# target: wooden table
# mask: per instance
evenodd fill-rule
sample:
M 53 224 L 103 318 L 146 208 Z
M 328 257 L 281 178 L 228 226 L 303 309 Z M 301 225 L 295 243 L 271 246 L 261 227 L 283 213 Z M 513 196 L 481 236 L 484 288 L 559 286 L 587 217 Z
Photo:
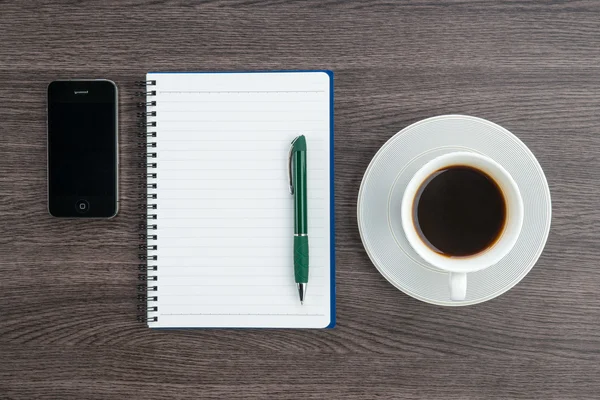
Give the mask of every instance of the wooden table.
M 313 1 L 301 3 L 272 0 L 56 1 L 0 1 L 0 222 L 0 399 L 224 399 L 425 398 L 429 399 L 506 398 L 570 399 L 598 398 L 600 391 L 600 208 L 600 131 L 600 3 L 593 1 L 556 2 L 396 1 Z M 136 113 L 133 82 L 150 70 L 183 71 L 318 68 L 335 70 L 337 312 L 339 325 L 333 330 L 180 330 L 152 331 L 135 321 L 137 270 L 139 171 L 136 166 Z M 446 113 L 472 114 L 499 123 L 518 135 L 537 156 L 548 177 L 553 201 L 553 223 L 547 246 L 536 267 L 513 290 L 487 303 L 458 309 L 428 305 L 404 295 L 387 282 L 371 264 L 360 241 L 356 220 L 356 199 L 363 172 L 379 147 L 394 133 L 420 119 Z M 51 219 L 46 210 L 46 85 L 56 78 L 92 77 L 113 79 L 120 88 L 121 210 L 114 220 L 82 221 Z

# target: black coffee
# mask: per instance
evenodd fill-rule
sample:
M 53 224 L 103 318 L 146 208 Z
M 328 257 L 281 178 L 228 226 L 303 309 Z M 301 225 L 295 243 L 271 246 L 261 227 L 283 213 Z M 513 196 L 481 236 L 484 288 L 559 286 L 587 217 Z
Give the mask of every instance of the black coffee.
M 454 257 L 462 257 L 476 254 L 492 246 L 502 233 L 505 224 L 506 206 L 502 191 L 495 181 L 484 172 L 470 166 L 456 165 L 439 170 L 429 176 L 419 188 L 413 204 L 415 226 L 423 241 L 435 251 L 441 254 Z

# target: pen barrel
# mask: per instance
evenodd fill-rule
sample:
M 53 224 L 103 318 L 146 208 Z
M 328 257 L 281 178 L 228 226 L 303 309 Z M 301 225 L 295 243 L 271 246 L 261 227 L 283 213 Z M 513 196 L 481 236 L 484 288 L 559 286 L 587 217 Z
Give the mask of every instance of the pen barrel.
M 294 195 L 295 218 L 295 234 L 308 234 L 307 213 L 307 170 L 306 151 L 297 151 L 294 156 L 295 160 L 293 170 L 293 177 L 295 196 Z
M 309 253 L 308 236 L 294 236 L 294 265 L 295 283 L 308 283 L 309 265 Z

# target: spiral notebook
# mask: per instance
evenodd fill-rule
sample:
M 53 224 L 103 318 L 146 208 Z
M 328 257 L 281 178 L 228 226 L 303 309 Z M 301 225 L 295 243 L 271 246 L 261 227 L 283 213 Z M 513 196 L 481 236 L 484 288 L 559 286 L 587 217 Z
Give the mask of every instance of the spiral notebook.
M 248 328 L 318 328 L 333 327 L 335 320 L 334 226 L 333 198 L 333 74 L 328 71 L 283 71 L 278 72 L 204 73 L 148 73 L 146 77 L 145 112 L 141 113 L 147 150 L 147 219 L 142 236 L 145 240 L 141 279 L 147 280 L 147 285 L 141 285 L 141 308 L 146 314 L 139 317 L 152 328 L 231 327 Z M 309 283 L 304 304 L 300 305 L 293 272 L 293 198 L 288 191 L 287 156 L 291 141 L 300 134 L 306 135 L 308 152 L 308 203 L 310 259 Z

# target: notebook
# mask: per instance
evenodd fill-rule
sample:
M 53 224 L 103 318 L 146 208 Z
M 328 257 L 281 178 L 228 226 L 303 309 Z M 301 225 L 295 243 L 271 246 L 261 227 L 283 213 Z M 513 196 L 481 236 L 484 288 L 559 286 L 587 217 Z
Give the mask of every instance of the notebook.
M 234 327 L 239 328 L 326 328 L 335 325 L 335 296 L 333 184 L 333 74 L 329 71 L 284 71 L 278 72 L 202 73 L 147 73 L 145 99 L 142 125 L 147 157 L 147 224 L 143 225 L 144 250 L 141 278 L 148 281 L 140 287 L 142 318 L 152 328 Z M 287 157 L 292 140 L 302 133 L 307 139 L 308 191 L 308 228 L 310 255 L 309 283 L 304 304 L 300 304 L 293 271 L 293 248 L 294 206 L 287 175 Z

